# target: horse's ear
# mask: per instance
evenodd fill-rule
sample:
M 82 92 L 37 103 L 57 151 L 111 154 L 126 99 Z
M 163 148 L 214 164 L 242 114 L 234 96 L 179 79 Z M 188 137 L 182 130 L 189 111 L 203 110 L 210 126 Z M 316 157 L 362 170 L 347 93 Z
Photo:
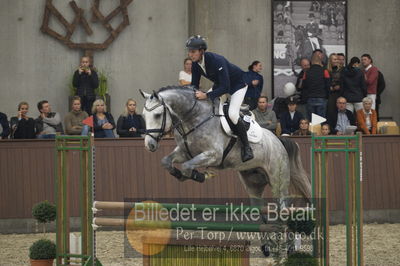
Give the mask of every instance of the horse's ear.
M 159 100 L 159 98 L 157 92 L 153 90 L 153 92 L 152 96 L 158 100 Z
M 150 97 L 152 95 L 150 94 L 145 92 L 140 89 L 139 90 L 139 91 L 143 98 L 145 98 L 145 99 Z

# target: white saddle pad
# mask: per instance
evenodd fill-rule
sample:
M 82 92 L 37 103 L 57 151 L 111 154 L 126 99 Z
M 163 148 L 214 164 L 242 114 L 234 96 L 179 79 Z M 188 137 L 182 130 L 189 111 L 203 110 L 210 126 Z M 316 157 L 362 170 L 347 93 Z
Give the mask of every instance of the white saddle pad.
M 263 132 L 261 127 L 252 117 L 246 116 L 243 118 L 247 121 L 245 122 L 250 122 L 250 127 L 247 133 L 248 138 L 249 142 L 253 143 L 257 143 L 261 140 Z M 232 131 L 229 125 L 227 120 L 224 115 L 223 108 L 223 103 L 221 102 L 219 106 L 219 114 L 223 116 L 220 116 L 221 125 L 225 132 L 228 136 L 236 136 Z

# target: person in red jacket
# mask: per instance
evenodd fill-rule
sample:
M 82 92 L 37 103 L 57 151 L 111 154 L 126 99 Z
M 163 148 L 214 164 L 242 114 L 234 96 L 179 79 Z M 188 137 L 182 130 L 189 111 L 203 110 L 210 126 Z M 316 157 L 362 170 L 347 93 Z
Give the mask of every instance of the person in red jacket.
M 357 113 L 357 118 L 358 130 L 368 135 L 371 134 L 377 134 L 377 114 L 375 110 L 371 109 L 372 105 L 372 99 L 368 97 L 365 97 L 362 101 L 363 105 L 363 109 L 358 110 Z
M 364 72 L 367 88 L 367 97 L 371 98 L 373 102 L 372 103 L 372 109 L 374 109 L 375 111 L 376 99 L 377 92 L 378 72 L 378 68 L 372 65 L 373 61 L 370 55 L 368 54 L 363 54 L 361 58 L 361 61 L 364 68 Z

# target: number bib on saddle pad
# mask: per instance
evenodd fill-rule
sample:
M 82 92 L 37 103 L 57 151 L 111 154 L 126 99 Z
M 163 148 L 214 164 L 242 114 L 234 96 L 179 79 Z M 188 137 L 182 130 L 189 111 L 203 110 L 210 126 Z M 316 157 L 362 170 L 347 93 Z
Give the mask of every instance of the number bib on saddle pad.
M 257 143 L 261 140 L 263 133 L 263 131 L 261 127 L 251 116 L 251 112 L 247 110 L 242 111 L 242 109 L 241 108 L 240 116 L 244 121 L 246 126 L 248 139 L 250 143 Z M 228 136 L 236 136 L 233 131 L 232 128 L 234 128 L 232 123 L 229 118 L 228 113 L 228 109 L 229 105 L 227 103 L 223 103 L 221 102 L 219 106 L 219 110 L 221 125 L 223 129 Z

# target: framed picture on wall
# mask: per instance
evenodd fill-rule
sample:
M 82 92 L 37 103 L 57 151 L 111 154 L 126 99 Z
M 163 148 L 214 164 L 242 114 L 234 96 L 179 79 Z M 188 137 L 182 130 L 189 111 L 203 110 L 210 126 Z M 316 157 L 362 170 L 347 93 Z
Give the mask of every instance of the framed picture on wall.
M 347 1 L 283 1 L 273 0 L 272 11 L 273 57 L 272 61 L 273 77 L 273 88 L 272 93 L 274 97 L 286 97 L 284 90 L 285 85 L 290 82 L 296 85 L 297 76 L 301 69 L 301 58 L 307 58 L 310 60 L 314 50 L 321 49 L 325 54 L 324 64 L 327 64 L 328 56 L 332 53 L 342 53 L 346 55 L 347 31 Z

